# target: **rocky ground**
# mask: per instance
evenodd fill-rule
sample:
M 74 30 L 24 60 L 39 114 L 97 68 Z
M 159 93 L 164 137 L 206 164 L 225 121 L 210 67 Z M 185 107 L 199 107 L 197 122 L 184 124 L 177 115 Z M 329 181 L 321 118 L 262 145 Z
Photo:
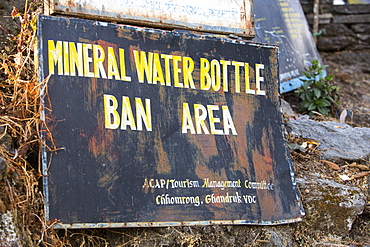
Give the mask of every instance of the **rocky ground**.
M 327 73 L 335 76 L 334 81 L 336 85 L 340 86 L 340 104 L 336 111 L 336 118 L 330 117 L 316 116 L 312 118 L 318 121 L 330 121 L 339 122 L 339 115 L 345 109 L 349 110 L 350 114 L 346 117 L 346 123 L 355 127 L 370 127 L 370 77 L 368 64 L 370 55 L 369 51 L 363 51 L 359 52 L 351 51 L 340 51 L 332 53 L 321 53 L 323 64 L 328 64 Z M 296 151 L 291 151 L 294 165 L 295 173 L 297 179 L 310 177 L 314 176 L 320 178 L 359 188 L 369 196 L 369 191 L 370 178 L 368 175 L 360 178 L 345 181 L 341 178 L 344 174 L 349 177 L 362 173 L 367 174 L 369 164 L 369 158 L 354 162 L 342 160 L 334 163 L 337 167 L 332 164 L 322 162 L 322 157 L 320 152 L 316 150 Z M 363 213 L 358 216 L 349 234 L 345 237 L 339 240 L 334 237 L 326 237 L 321 236 L 322 242 L 328 241 L 333 245 L 326 246 L 370 246 L 370 203 L 368 202 Z M 293 93 L 288 93 L 281 96 L 289 102 L 295 113 L 299 113 L 299 102 Z M 314 227 L 307 225 L 307 232 L 313 233 Z M 305 191 L 301 191 L 303 201 L 305 198 Z M 297 140 L 289 140 L 292 142 L 297 142 Z M 313 216 L 307 215 L 308 219 Z M 366 143 L 370 143 L 369 139 Z
M 348 119 L 349 122 L 359 126 L 370 127 L 370 69 L 369 65 L 370 59 L 370 51 L 355 52 L 345 51 L 332 54 L 327 54 L 323 53 L 322 57 L 329 66 L 328 72 L 334 74 L 336 82 L 341 88 L 341 102 L 343 108 L 351 110 L 353 114 L 352 118 Z M 370 203 L 368 202 L 364 212 L 357 220 L 351 233 L 351 237 L 355 239 L 361 239 L 370 245 Z M 367 179 L 368 200 L 370 200 L 370 175 Z M 366 164 L 369 166 L 369 157 Z

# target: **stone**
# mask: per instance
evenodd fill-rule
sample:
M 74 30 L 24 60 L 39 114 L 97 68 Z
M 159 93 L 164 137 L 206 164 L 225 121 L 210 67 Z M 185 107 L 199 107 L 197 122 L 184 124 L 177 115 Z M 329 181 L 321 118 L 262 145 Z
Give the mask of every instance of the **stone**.
M 281 237 L 280 236 L 281 232 L 277 231 L 269 230 L 271 231 L 268 231 L 269 236 L 270 234 L 269 245 L 267 246 L 276 247 L 284 247 L 288 245 L 284 244 L 283 245 L 283 241 Z
M 355 24 L 351 26 L 351 29 L 356 33 L 370 33 L 370 24 Z
M 320 142 L 318 149 L 322 151 L 322 159 L 331 160 L 336 162 L 340 162 L 345 160 L 350 161 L 356 161 L 362 159 L 366 159 L 370 157 L 370 128 L 360 127 L 352 127 L 347 124 L 329 121 L 318 122 L 310 119 L 300 119 L 298 120 L 290 120 L 285 123 L 288 133 L 300 136 L 299 137 L 315 139 Z
M 310 226 L 315 230 L 325 234 L 343 237 L 347 235 L 351 229 L 356 217 L 363 212 L 366 204 L 366 195 L 358 188 L 340 184 L 330 180 L 320 179 L 307 179 L 297 178 L 297 184 L 301 191 L 303 203 L 305 209 L 306 215 L 305 219 Z
M 285 117 L 289 118 L 294 117 L 296 117 L 296 114 L 295 113 L 288 102 L 282 99 L 281 100 L 281 104 L 282 112 L 284 116 Z
M 0 158 L 0 181 L 2 180 L 7 176 L 8 172 L 6 161 L 1 157 Z
M 335 24 L 331 23 L 333 24 L 328 24 L 322 27 L 325 29 L 325 36 L 355 36 L 356 34 L 349 28 L 346 25 L 342 24 Z
M 357 5 L 347 4 L 345 5 L 338 5 L 332 6 L 335 8 L 333 8 L 336 13 L 343 14 L 365 14 L 370 13 L 370 5 L 356 4 Z
M 9 211 L 7 211 L 0 216 L 0 246 L 4 247 L 11 246 L 20 246 L 19 244 L 19 240 L 16 232 L 16 228 L 14 224 L 13 217 L 12 213 Z
M 364 23 L 369 23 L 370 21 L 370 14 L 363 14 L 359 15 L 356 14 L 352 15 L 334 15 L 333 19 L 333 23 L 345 23 L 349 24 Z
M 356 45 L 358 42 L 356 38 L 348 36 L 338 36 L 334 37 L 321 37 L 318 39 L 317 46 L 320 51 L 337 51 L 342 50 L 350 46 Z
M 364 95 L 366 94 L 362 95 L 362 100 L 367 101 L 370 105 L 370 96 L 368 95 Z M 367 107 L 366 112 L 370 112 L 370 108 L 368 108 Z
M 370 35 L 366 34 L 358 34 L 357 37 L 362 41 L 368 43 L 370 43 Z
M 345 50 L 347 51 L 336 52 L 332 54 L 328 60 L 334 61 L 338 64 L 347 66 L 347 70 L 346 68 L 345 71 L 340 71 L 338 72 L 343 72 L 352 73 L 350 74 L 361 72 L 361 69 L 358 68 L 358 66 L 362 66 L 367 65 L 365 66 L 369 67 L 370 59 L 370 49 L 369 51 L 365 50 L 359 51 L 351 51 Z

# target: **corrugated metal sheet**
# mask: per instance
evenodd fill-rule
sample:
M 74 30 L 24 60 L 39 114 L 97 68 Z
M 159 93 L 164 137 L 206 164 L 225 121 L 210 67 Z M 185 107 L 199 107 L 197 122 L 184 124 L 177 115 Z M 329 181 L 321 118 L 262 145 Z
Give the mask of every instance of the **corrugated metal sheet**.
M 45 0 L 45 7 L 47 14 L 61 14 L 85 17 L 92 19 L 114 20 L 114 21 L 159 27 L 176 28 L 182 29 L 216 33 L 231 34 L 247 37 L 254 37 L 253 20 L 253 0 L 190 0 L 186 1 L 180 0 L 83 0 Z

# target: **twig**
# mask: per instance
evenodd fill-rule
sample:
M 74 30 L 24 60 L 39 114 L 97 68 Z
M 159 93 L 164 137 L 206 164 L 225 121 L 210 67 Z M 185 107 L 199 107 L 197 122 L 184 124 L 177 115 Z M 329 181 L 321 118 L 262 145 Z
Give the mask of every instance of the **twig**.
M 352 153 L 347 152 L 331 147 L 327 149 L 330 149 L 340 152 L 351 155 L 367 163 L 370 163 L 370 161 L 369 161 L 358 156 Z
M 9 36 L 10 33 L 0 25 L 0 29 L 7 33 Z

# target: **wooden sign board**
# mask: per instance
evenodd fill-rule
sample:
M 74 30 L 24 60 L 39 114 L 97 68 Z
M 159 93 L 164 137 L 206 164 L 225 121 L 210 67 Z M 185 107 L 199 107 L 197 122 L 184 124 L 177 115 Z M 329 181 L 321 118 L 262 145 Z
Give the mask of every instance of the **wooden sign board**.
M 44 0 L 45 4 L 46 14 L 61 14 L 87 18 L 91 19 L 110 20 L 127 23 L 137 24 L 142 26 L 163 27 L 174 29 L 181 29 L 215 33 L 232 34 L 247 37 L 254 37 L 253 20 L 253 1 L 249 0 L 190 0 L 186 1 L 180 0 L 124 0 L 120 1 L 112 0 Z
M 263 1 L 255 1 L 254 7 L 255 19 L 255 28 L 256 36 L 253 41 L 274 44 L 279 46 L 279 51 L 280 87 L 281 93 L 293 90 L 301 86 L 302 82 L 299 78 L 303 78 L 301 72 L 307 68 L 311 63 L 313 59 L 321 60 L 308 25 L 299 0 L 267 0 Z
M 277 47 L 238 40 L 165 31 L 78 19 L 40 16 L 38 24 L 40 81 L 50 76 L 47 85 L 48 94 L 43 97 L 45 109 L 44 116 L 54 142 L 63 148 L 55 153 L 44 150 L 43 155 L 44 189 L 47 219 L 60 221 L 59 227 L 81 228 L 229 224 L 279 224 L 299 221 L 304 214 L 299 199 L 290 158 L 283 135 L 281 113 L 279 109 Z

